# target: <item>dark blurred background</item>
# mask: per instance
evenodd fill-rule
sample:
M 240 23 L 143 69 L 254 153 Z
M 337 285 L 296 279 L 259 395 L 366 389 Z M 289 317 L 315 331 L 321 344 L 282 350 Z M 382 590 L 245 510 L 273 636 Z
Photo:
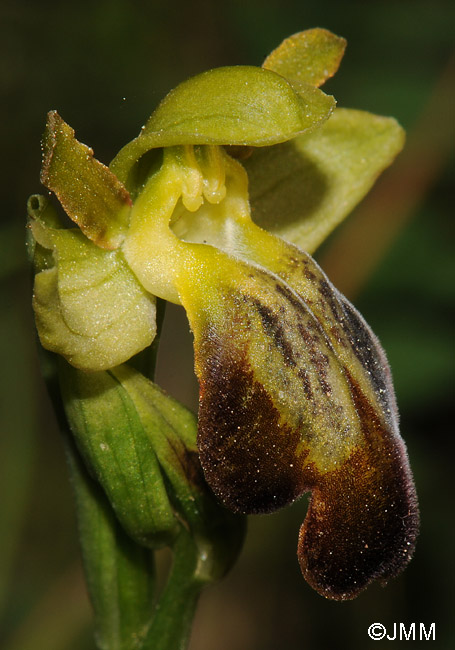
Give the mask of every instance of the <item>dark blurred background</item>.
M 384 588 L 375 584 L 351 603 L 329 603 L 312 591 L 301 578 L 295 554 L 298 528 L 306 510 L 305 499 L 277 515 L 252 518 L 244 553 L 228 578 L 202 595 L 190 650 L 287 650 L 386 647 L 392 641 L 370 641 L 366 630 L 372 622 L 382 622 L 392 635 L 393 623 L 437 625 L 433 649 L 455 647 L 454 620 L 453 450 L 454 338 L 449 314 L 454 303 L 454 266 L 452 260 L 454 101 L 453 59 L 455 3 L 439 0 L 340 2 L 332 0 L 235 0 L 227 3 L 208 0 L 153 2 L 117 0 L 106 1 L 3 0 L 0 7 L 1 176 L 2 188 L 0 277 L 1 281 L 0 342 L 1 347 L 0 514 L 0 646 L 7 650 L 92 650 L 91 614 L 81 572 L 73 507 L 61 441 L 39 372 L 30 307 L 30 280 L 24 253 L 25 204 L 29 194 L 39 192 L 40 140 L 47 110 L 55 109 L 75 128 L 77 137 L 94 148 L 97 158 L 107 163 L 134 136 L 165 93 L 188 76 L 219 65 L 257 64 L 289 34 L 314 26 L 326 27 L 349 40 L 341 70 L 326 86 L 341 105 L 395 116 L 409 133 L 406 149 L 364 202 L 316 255 L 335 284 L 355 302 L 380 338 L 392 364 L 401 416 L 401 428 L 410 454 L 421 505 L 422 529 L 415 556 L 405 573 Z M 182 312 L 174 307 L 169 311 L 159 369 L 160 382 L 173 394 L 195 408 L 197 391 L 192 372 L 191 341 Z

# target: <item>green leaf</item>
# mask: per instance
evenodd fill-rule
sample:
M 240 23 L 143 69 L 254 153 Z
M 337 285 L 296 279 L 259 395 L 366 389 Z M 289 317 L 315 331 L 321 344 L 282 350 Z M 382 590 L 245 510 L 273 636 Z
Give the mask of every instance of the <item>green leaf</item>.
M 337 109 L 330 119 L 315 132 L 273 147 L 254 150 L 253 155 L 244 162 L 250 180 L 250 196 L 253 220 L 259 225 L 310 252 L 314 251 L 319 245 L 367 193 L 380 173 L 389 165 L 402 148 L 404 141 L 404 132 L 393 118 L 380 117 L 366 112 L 347 109 Z
M 133 402 L 117 379 L 108 372 L 97 372 L 85 373 L 60 362 L 60 384 L 66 415 L 77 445 L 87 464 L 103 487 L 116 514 L 126 531 L 140 544 L 154 548 L 171 543 L 178 533 L 180 526 L 168 497 L 167 490 L 153 446 Z
M 286 141 L 317 127 L 329 117 L 335 105 L 334 99 L 308 84 L 302 84 L 297 94 L 285 79 L 271 71 L 249 66 L 219 68 L 203 73 L 182 83 L 169 93 L 154 112 L 138 137 L 123 148 L 111 163 L 111 169 L 127 186 L 131 180 L 130 175 L 133 166 L 143 154 L 154 148 L 191 144 L 245 145 L 263 146 Z
M 99 650 L 133 650 L 137 649 L 141 639 L 145 637 L 151 618 L 156 580 L 153 555 L 151 551 L 135 543 L 125 532 L 120 525 L 103 491 L 97 482 L 90 477 L 72 441 L 65 439 L 72 483 L 75 496 L 79 533 L 88 588 L 95 615 L 95 636 Z
M 70 218 L 79 226 L 86 236 L 99 246 L 108 249 L 116 249 L 123 239 L 128 223 L 131 201 L 128 193 L 123 185 L 108 168 L 94 158 L 92 150 L 75 139 L 74 130 L 65 123 L 55 110 L 48 113 L 48 120 L 43 140 L 43 161 L 41 180 L 46 187 L 55 193 Z
M 274 71 L 287 79 L 297 89 L 302 82 L 319 87 L 321 85 L 336 73 L 344 53 L 346 45 L 346 40 L 333 34 L 327 30 L 319 28 L 314 28 L 293 35 L 283 41 L 266 59 L 263 64 L 264 68 Z
M 47 213 L 46 202 L 43 198 L 36 211 L 32 211 L 29 226 L 34 239 L 39 245 L 31 248 L 39 271 L 35 277 L 33 304 L 38 332 L 43 347 L 64 356 L 69 362 L 78 367 L 91 370 L 99 370 L 119 364 L 149 345 L 155 336 L 155 298 L 144 290 L 124 260 L 121 251 L 105 251 L 86 239 L 82 233 L 74 229 L 66 230 L 48 227 L 41 215 Z M 53 253 L 46 255 L 46 250 Z

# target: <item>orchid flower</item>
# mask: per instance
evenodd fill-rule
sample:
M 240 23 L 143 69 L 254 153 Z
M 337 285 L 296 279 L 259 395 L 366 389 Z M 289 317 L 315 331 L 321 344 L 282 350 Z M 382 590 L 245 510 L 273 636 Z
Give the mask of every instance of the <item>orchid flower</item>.
M 122 149 L 108 168 L 99 162 L 56 112 L 50 112 L 44 140 L 42 182 L 59 200 L 74 227 L 64 227 L 47 199 L 36 195 L 29 200 L 29 223 L 36 270 L 33 302 L 40 343 L 78 369 L 81 383 L 107 369 L 135 401 L 152 399 L 152 391 L 131 378 L 128 361 L 152 343 L 156 334 L 156 298 L 184 306 L 194 338 L 195 369 L 200 389 L 196 448 L 206 481 L 220 503 L 235 514 L 271 513 L 311 491 L 310 505 L 299 534 L 298 557 L 304 578 L 323 596 L 340 600 L 353 598 L 374 579 L 384 581 L 400 572 L 412 556 L 418 529 L 417 499 L 404 443 L 400 436 L 392 379 L 384 351 L 363 317 L 332 284 L 310 254 L 357 204 L 403 146 L 404 134 L 395 120 L 355 110 L 336 108 L 334 99 L 318 88 L 337 71 L 345 46 L 344 40 L 320 28 L 290 36 L 258 67 L 243 66 L 214 69 L 183 82 L 166 96 L 134 140 Z M 86 454 L 95 453 L 87 442 Z M 172 538 L 173 527 L 164 525 Z

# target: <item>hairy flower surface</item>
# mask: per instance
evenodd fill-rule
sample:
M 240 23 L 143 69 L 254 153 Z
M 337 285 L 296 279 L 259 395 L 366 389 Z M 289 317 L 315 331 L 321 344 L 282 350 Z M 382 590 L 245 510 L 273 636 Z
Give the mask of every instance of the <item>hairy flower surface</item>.
M 137 137 L 121 151 L 108 168 L 99 163 L 55 112 L 50 113 L 44 141 L 43 183 L 54 192 L 77 229 L 60 227 L 50 204 L 41 197 L 31 197 L 29 210 L 36 268 L 34 306 L 41 343 L 85 372 L 115 368 L 149 345 L 155 336 L 155 297 L 184 305 L 194 337 L 195 367 L 200 386 L 198 449 L 206 481 L 226 508 L 242 514 L 272 512 L 311 490 L 310 506 L 299 535 L 298 556 L 304 577 L 323 596 L 338 599 L 354 598 L 371 580 L 396 575 L 412 557 L 418 526 L 417 500 L 404 445 L 398 430 L 398 418 L 389 366 L 379 342 L 355 308 L 336 290 L 309 254 L 349 212 L 402 147 L 403 133 L 394 120 L 347 109 L 335 109 L 335 101 L 317 87 L 335 73 L 344 50 L 344 40 L 318 28 L 290 37 L 266 59 L 263 68 L 240 67 L 215 69 L 182 83 L 164 99 Z

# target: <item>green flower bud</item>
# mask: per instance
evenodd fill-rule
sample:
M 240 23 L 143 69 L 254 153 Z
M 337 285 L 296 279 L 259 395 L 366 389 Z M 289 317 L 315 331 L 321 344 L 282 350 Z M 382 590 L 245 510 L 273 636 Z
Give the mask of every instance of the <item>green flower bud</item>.
M 137 543 L 150 548 L 172 545 L 180 534 L 182 526 L 190 530 L 199 549 L 198 579 L 206 582 L 220 578 L 230 567 L 239 552 L 244 532 L 243 520 L 218 505 L 204 480 L 196 446 L 197 424 L 194 415 L 136 371 L 126 366 L 119 366 L 107 372 L 82 372 L 64 364 L 60 369 L 60 384 L 66 414 L 77 445 L 88 467 L 103 487 L 118 518 L 127 532 Z
M 139 543 L 152 548 L 170 543 L 178 536 L 179 524 L 172 508 L 156 454 L 145 431 L 134 404 L 117 378 L 110 372 L 82 372 L 62 363 L 59 369 L 61 391 L 67 419 L 79 449 L 88 467 L 103 487 L 118 518 L 129 535 Z

